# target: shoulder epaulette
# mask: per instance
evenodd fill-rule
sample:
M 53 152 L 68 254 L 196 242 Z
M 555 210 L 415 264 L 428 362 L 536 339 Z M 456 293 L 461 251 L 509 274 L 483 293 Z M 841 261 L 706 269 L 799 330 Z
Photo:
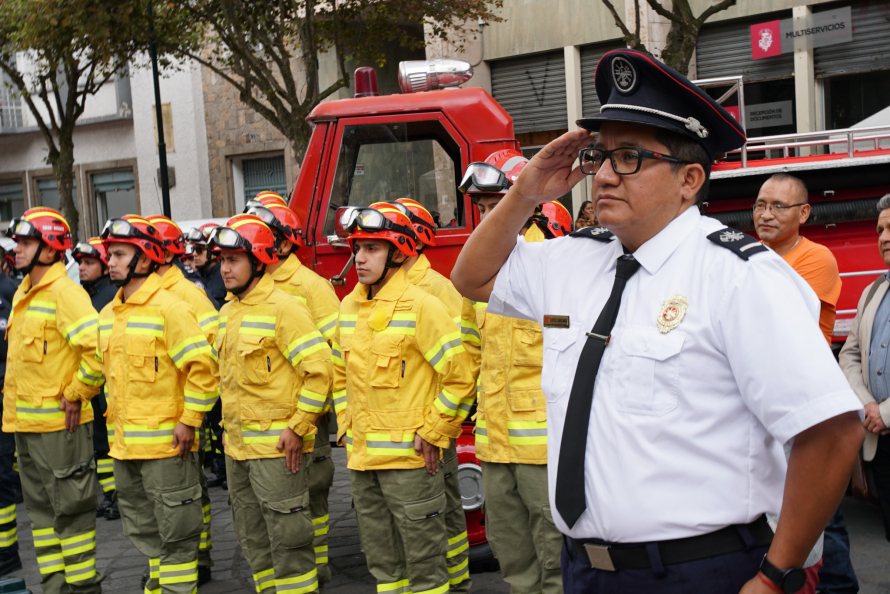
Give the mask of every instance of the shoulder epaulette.
M 748 260 L 751 255 L 769 250 L 768 248 L 754 238 L 746 234 L 731 228 L 726 227 L 708 235 L 707 238 L 716 244 L 731 251 L 744 260 Z
M 588 226 L 590 227 L 585 227 L 569 234 L 570 237 L 580 237 L 597 240 L 605 242 L 611 241 L 614 235 L 604 227 L 600 226 Z

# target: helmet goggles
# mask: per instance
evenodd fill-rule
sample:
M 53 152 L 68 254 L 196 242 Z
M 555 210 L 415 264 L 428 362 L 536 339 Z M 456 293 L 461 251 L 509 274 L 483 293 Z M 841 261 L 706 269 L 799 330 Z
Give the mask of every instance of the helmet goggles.
M 429 222 L 414 214 L 408 206 L 400 202 L 395 201 L 393 202 L 388 202 L 385 204 L 396 208 L 401 212 L 414 224 L 423 226 L 433 230 L 433 234 L 435 234 L 435 229 Z
M 346 238 L 357 229 L 373 233 L 389 230 L 397 232 L 412 238 L 416 237 L 413 229 L 393 222 L 384 216 L 382 212 L 371 208 L 351 207 L 342 210 L 337 219 L 335 225 L 336 234 L 342 238 Z
M 104 241 L 112 241 L 115 239 L 142 239 L 158 244 L 162 242 L 160 238 L 146 234 L 128 221 L 123 219 L 112 219 L 107 221 L 99 237 Z
M 87 242 L 78 242 L 73 250 L 72 255 L 76 261 L 83 257 L 90 257 L 102 260 L 104 259 L 98 249 L 93 245 Z
M 487 192 L 500 192 L 512 187 L 513 183 L 509 180 L 502 170 L 494 166 L 484 162 L 476 162 L 468 165 L 463 178 L 458 188 L 463 194 L 468 191 Z
M 196 243 L 203 244 L 207 242 L 207 238 L 202 231 L 197 228 L 192 227 L 184 236 L 186 241 L 192 243 Z
M 251 251 L 253 246 L 234 229 L 227 227 L 216 227 L 211 231 L 208 243 L 212 245 L 218 250 Z
M 28 221 L 18 218 L 13 218 L 6 232 L 7 237 L 14 239 L 18 237 L 32 237 L 40 239 L 43 237 L 37 227 Z

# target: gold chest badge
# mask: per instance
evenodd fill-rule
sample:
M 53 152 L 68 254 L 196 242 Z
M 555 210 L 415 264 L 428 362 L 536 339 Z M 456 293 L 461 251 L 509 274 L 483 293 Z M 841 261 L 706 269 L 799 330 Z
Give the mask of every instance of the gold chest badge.
M 673 295 L 665 300 L 659 313 L 656 322 L 661 333 L 665 334 L 677 327 L 683 319 L 689 304 L 686 297 L 679 295 Z

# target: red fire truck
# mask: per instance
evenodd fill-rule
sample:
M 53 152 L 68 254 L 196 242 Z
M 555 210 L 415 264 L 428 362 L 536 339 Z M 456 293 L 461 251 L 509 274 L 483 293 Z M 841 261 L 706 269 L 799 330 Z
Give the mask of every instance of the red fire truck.
M 376 75 L 368 68 L 356 72 L 356 98 L 321 103 L 308 118 L 314 128 L 290 204 L 304 223 L 305 247 L 298 252 L 302 262 L 333 282 L 342 299 L 358 281 L 350 270 L 351 254 L 348 244 L 334 232 L 337 209 L 348 206 L 365 206 L 378 201 L 409 197 L 427 206 L 439 224 L 436 247 L 425 250 L 435 269 L 448 276 L 463 244 L 480 220 L 470 200 L 456 190 L 466 164 L 483 160 L 494 151 L 518 147 L 510 115 L 481 88 L 458 88 L 473 74 L 468 63 L 451 60 L 403 63 L 400 67 L 401 95 L 377 96 Z M 875 229 L 877 199 L 890 192 L 890 126 L 754 138 L 742 149 L 724 156 L 714 165 L 709 197 L 702 211 L 741 231 L 753 231 L 751 207 L 762 183 L 771 173 L 787 172 L 802 178 L 808 185 L 813 214 L 801 234 L 830 248 L 837 259 L 843 280 L 834 339 L 839 347 L 845 338 L 860 295 L 865 286 L 886 269 L 877 251 Z M 458 441 L 459 475 L 469 532 L 471 562 L 477 566 L 493 556 L 485 538 L 481 469 L 474 453 L 472 426 L 469 422 Z M 734 113 L 745 113 L 742 77 L 698 81 Z

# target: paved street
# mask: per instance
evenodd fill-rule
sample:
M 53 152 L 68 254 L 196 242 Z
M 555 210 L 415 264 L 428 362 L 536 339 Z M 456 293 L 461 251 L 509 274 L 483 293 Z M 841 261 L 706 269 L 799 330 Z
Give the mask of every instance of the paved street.
M 351 509 L 349 481 L 345 466 L 345 450 L 335 447 L 334 454 L 337 470 L 330 500 L 330 556 L 334 578 L 327 588 L 329 594 L 369 594 L 375 591 L 374 581 L 367 571 L 360 548 L 355 516 Z M 862 594 L 890 594 L 890 544 L 883 537 L 883 530 L 878 508 L 848 498 L 842 507 L 851 535 L 853 562 L 859 578 Z M 213 557 L 216 564 L 213 573 L 213 581 L 201 588 L 200 594 L 255 593 L 249 566 L 245 561 L 232 528 L 231 516 L 226 500 L 227 492 L 218 488 L 211 490 L 213 521 L 212 525 Z M 140 577 L 147 568 L 147 561 L 131 545 L 122 532 L 120 521 L 97 521 L 97 565 L 108 576 L 103 584 L 104 593 L 124 592 L 133 594 L 139 592 Z M 23 505 L 19 505 L 17 511 L 19 534 L 24 571 L 18 573 L 34 594 L 42 594 L 29 524 Z M 507 593 L 509 589 L 497 573 L 473 574 L 473 592 L 482 594 Z

